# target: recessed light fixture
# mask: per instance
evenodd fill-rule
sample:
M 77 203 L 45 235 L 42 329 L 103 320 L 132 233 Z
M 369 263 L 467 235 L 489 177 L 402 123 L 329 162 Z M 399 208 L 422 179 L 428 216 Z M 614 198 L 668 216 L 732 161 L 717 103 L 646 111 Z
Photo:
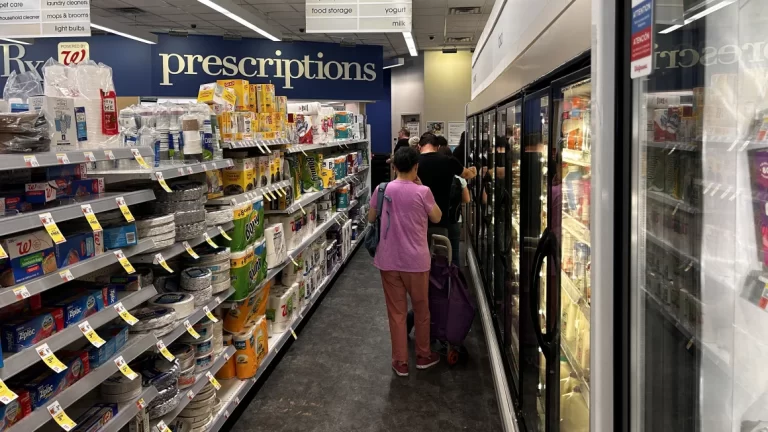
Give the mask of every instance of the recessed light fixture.
M 197 0 L 202 4 L 207 6 L 219 12 L 235 21 L 256 32 L 268 39 L 274 41 L 280 41 L 279 33 L 270 29 L 266 22 L 257 17 L 241 7 L 227 0 Z
M 418 52 L 416 48 L 415 42 L 412 36 L 411 32 L 404 32 L 403 35 L 410 54 L 412 56 L 418 56 Z
M 12 39 L 8 38 L 0 38 L 1 41 L 4 41 L 17 44 L 26 45 L 30 45 L 30 43 L 19 40 Z

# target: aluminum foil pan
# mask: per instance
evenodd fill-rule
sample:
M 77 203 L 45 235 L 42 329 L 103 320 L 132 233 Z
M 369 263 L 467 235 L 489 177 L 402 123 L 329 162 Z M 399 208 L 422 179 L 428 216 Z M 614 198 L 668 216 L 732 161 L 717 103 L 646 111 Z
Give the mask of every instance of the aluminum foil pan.
M 177 392 L 172 398 L 157 405 L 147 409 L 150 420 L 154 420 L 163 416 L 174 410 L 179 404 L 183 395 L 178 389 L 173 389 Z M 158 395 L 155 400 L 161 397 Z
M 221 281 L 214 284 L 212 284 L 212 292 L 213 294 L 217 294 L 225 291 L 231 287 L 231 279 L 227 279 Z
M 141 373 L 143 385 L 146 386 L 152 385 L 161 392 L 164 390 L 177 387 L 178 378 L 181 372 L 181 369 L 177 361 L 172 363 L 166 361 L 164 362 L 146 363 L 139 372 Z
M 161 240 L 159 241 L 155 240 L 155 245 L 154 247 L 147 250 L 146 253 L 155 252 L 160 251 L 164 249 L 174 245 L 175 241 L 175 235 L 174 238 L 173 238 L 166 240 Z
M 166 214 L 168 215 L 148 216 L 137 218 L 136 223 L 137 230 L 141 230 L 166 225 L 174 222 L 174 218 L 173 214 Z
M 164 225 L 151 227 L 148 228 L 138 229 L 139 238 L 144 239 L 148 237 L 153 237 L 157 236 L 158 240 L 165 240 L 164 238 L 158 238 L 160 237 L 165 234 L 173 233 L 175 237 L 175 223 L 171 222 Z
M 212 226 L 221 225 L 225 223 L 233 221 L 233 210 L 230 208 L 226 208 L 222 210 L 213 210 L 209 209 L 207 210 L 205 219 L 208 226 Z
M 209 286 L 204 289 L 192 292 L 191 290 L 189 293 L 194 295 L 194 306 L 197 307 L 204 305 L 210 301 L 212 297 L 213 291 L 212 286 Z
M 132 326 L 130 330 L 141 331 L 146 331 L 160 328 L 176 322 L 177 320 L 177 313 L 172 307 L 157 306 L 153 307 L 144 307 L 130 311 L 139 321 Z
M 176 225 L 176 240 L 179 241 L 189 240 L 202 235 L 206 231 L 206 226 L 204 222 L 192 224 L 186 225 Z
M 204 209 L 200 208 L 192 208 L 187 210 L 179 210 L 174 213 L 176 223 L 179 225 L 187 225 L 204 221 L 206 217 L 206 213 Z
M 207 186 L 198 182 L 186 181 L 179 182 L 174 182 L 169 185 L 173 192 L 168 193 L 161 189 L 155 193 L 158 202 L 185 201 L 195 201 L 201 199 L 207 191 Z

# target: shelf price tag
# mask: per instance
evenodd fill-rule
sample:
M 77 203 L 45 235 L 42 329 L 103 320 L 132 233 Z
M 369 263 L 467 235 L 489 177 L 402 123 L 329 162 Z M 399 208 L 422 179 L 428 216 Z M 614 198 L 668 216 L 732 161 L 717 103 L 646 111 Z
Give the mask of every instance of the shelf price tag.
M 297 202 L 297 204 L 299 207 L 303 215 L 306 215 L 306 212 L 301 205 L 302 204 Z
M 63 281 L 68 282 L 73 280 L 74 278 L 73 274 L 72 274 L 71 270 L 68 269 L 66 270 L 58 273 Z
M 296 334 L 293 328 L 291 328 L 291 331 L 290 329 L 292 335 L 295 340 L 297 340 L 298 339 Z
M 194 174 L 194 171 L 192 167 L 190 166 L 189 166 L 185 169 L 187 170 L 187 174 L 191 175 Z
M 184 241 L 183 244 L 184 248 L 186 249 L 187 253 L 195 259 L 199 259 L 199 255 L 194 251 L 188 241 Z
M 22 285 L 22 286 L 13 289 L 17 302 L 27 298 L 31 295 L 26 287 L 27 286 Z
M 56 423 L 66 431 L 69 431 L 75 428 L 78 425 L 66 414 L 58 401 L 54 401 L 54 402 L 46 407 L 48 411 Z
M 36 352 L 46 365 L 50 367 L 54 372 L 59 373 L 67 369 L 67 366 L 62 363 L 55 355 L 50 349 L 47 344 L 43 344 L 36 348 Z
M 103 229 L 98 220 L 90 204 L 84 204 L 80 206 L 84 215 L 87 220 L 93 231 L 102 231 Z
M 207 232 L 206 231 L 203 235 L 205 240 L 210 246 L 214 248 L 218 248 L 218 246 L 211 238 Z
M 170 352 L 162 340 L 159 340 L 156 345 L 159 351 L 168 361 L 172 362 L 175 360 L 175 356 Z
M 225 231 L 221 226 L 217 226 L 218 229 L 220 233 L 226 240 L 231 241 L 232 241 L 232 239 Z
M 162 420 L 158 422 L 158 423 L 156 426 L 158 432 L 172 432 L 165 423 Z
M 169 193 L 172 192 L 172 191 L 165 180 L 163 176 L 162 172 L 156 172 L 155 175 L 157 180 L 161 186 L 163 190 Z
M 285 194 L 281 188 L 277 187 L 274 189 L 278 196 L 283 197 L 285 196 Z
M 8 258 L 8 254 L 7 253 L 1 245 L 0 248 L 0 259 L 6 259 Z
M 215 317 L 210 310 L 207 305 L 205 306 L 203 306 L 202 310 L 203 310 L 206 316 L 211 322 L 215 323 L 219 321 L 218 318 Z
M 155 255 L 155 263 L 161 265 L 164 269 L 170 273 L 174 273 L 174 272 L 167 263 L 161 253 L 159 253 Z
M 9 389 L 1 379 L 0 382 L 0 403 L 6 405 L 18 398 L 18 395 Z
M 146 406 L 146 402 L 145 402 L 144 398 L 139 398 L 136 403 L 137 407 L 139 410 L 143 410 Z
M 199 333 L 193 328 L 189 321 L 190 320 L 185 320 L 184 323 L 183 323 L 188 333 L 195 339 L 199 339 L 200 337 Z
M 113 253 L 118 260 L 121 265 L 128 274 L 132 274 L 136 272 L 134 268 L 122 251 L 123 250 L 115 250 Z
M 57 226 L 55 221 L 50 213 L 44 213 L 39 215 L 40 220 L 46 230 L 51 238 L 56 244 L 60 244 L 65 242 L 66 240 Z
M 114 361 L 114 362 L 122 374 L 132 381 L 138 377 L 138 374 L 131 369 L 122 356 L 118 356 Z
M 217 390 L 221 389 L 221 385 L 209 370 L 207 373 L 206 371 L 206 376 L 213 387 Z
M 88 341 L 94 346 L 98 348 L 105 344 L 107 342 L 99 336 L 88 322 L 89 321 L 85 321 L 78 325 L 78 326 L 81 331 Z
M 272 200 L 269 196 L 267 192 L 269 191 L 264 191 L 262 195 L 264 199 L 268 202 L 270 202 Z
M 23 157 L 23 158 L 25 162 L 25 166 L 29 168 L 39 167 L 39 163 L 34 155 L 27 155 Z
M 111 161 L 116 159 L 115 158 L 114 153 L 110 150 L 104 150 L 104 153 L 107 159 Z
M 132 148 L 131 151 L 133 155 L 135 160 L 138 162 L 141 167 L 142 168 L 146 169 L 150 169 L 150 167 L 144 159 L 141 154 L 139 149 L 135 148 Z
M 93 152 L 87 151 L 88 152 L 84 152 L 84 157 L 87 162 L 95 162 L 96 160 L 96 159 Z
M 135 220 L 124 198 L 125 197 L 120 196 L 115 198 L 116 202 L 127 222 L 134 222 Z
M 56 156 L 57 160 L 59 164 L 70 164 L 70 162 L 66 153 L 57 153 Z
M 115 310 L 116 310 L 118 314 L 128 325 L 132 326 L 140 321 L 131 314 L 127 310 L 120 301 L 113 306 Z

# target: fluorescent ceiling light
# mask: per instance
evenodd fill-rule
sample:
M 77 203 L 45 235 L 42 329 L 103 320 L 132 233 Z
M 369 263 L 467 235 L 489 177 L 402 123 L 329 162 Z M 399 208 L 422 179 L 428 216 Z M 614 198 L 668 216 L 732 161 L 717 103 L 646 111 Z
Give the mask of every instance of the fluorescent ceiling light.
M 19 44 L 24 45 L 30 45 L 30 43 L 19 40 L 12 39 L 8 38 L 0 38 L 1 41 L 5 41 L 7 42 Z
M 111 20 L 100 16 L 92 15 L 91 18 L 91 27 L 137 41 L 148 44 L 158 44 L 158 36 L 152 33 L 139 30 L 134 27 Z
M 385 59 L 385 66 L 381 69 L 388 69 L 404 65 L 404 58 L 400 57 L 393 59 L 388 59 L 390 60 Z M 386 64 L 387 62 L 391 62 L 390 64 Z
M 240 6 L 233 4 L 226 0 L 198 0 L 198 2 L 209 7 L 269 39 L 276 42 L 282 39 L 277 36 L 279 33 L 268 28 L 267 24 L 257 17 L 251 14 Z
M 705 9 L 698 13 L 684 20 L 684 23 L 671 26 L 659 32 L 659 33 L 663 34 L 667 34 L 695 21 L 706 16 L 731 4 L 735 2 L 735 0 L 725 0 L 709 8 Z
M 407 46 L 411 56 L 418 56 L 418 52 L 416 48 L 415 42 L 410 32 L 404 32 L 403 35 Z
M 659 31 L 660 34 L 666 34 L 670 33 L 675 30 L 682 27 L 684 25 L 682 24 L 678 24 L 669 27 L 663 30 Z
M 114 29 L 103 26 L 97 24 L 91 23 L 91 27 L 111 33 L 147 44 L 156 44 L 157 42 L 149 40 L 136 36 L 121 32 Z

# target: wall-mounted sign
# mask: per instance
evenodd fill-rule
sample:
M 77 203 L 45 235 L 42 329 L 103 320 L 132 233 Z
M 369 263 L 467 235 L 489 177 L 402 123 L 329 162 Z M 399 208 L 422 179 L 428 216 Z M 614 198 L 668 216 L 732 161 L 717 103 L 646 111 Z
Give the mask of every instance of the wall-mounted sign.
M 91 20 L 90 0 L 0 0 L 0 37 L 19 38 L 29 38 L 75 36 L 91 36 L 90 24 Z
M 62 64 L 66 65 L 77 64 L 89 60 L 90 48 L 88 42 L 60 42 L 58 45 L 58 61 Z
M 461 136 L 465 132 L 466 122 L 448 122 L 448 134 L 447 138 L 449 146 L 454 147 L 459 145 Z
M 445 122 L 441 121 L 426 121 L 426 131 L 435 135 L 441 136 L 445 134 Z
M 306 33 L 354 33 L 411 32 L 412 26 L 412 0 L 387 0 L 383 1 L 373 0 L 343 0 L 339 1 L 331 0 L 306 0 Z
M 630 52 L 631 67 L 630 74 L 631 78 L 637 78 L 649 75 L 653 69 L 653 48 L 654 44 L 653 23 L 653 0 L 632 0 L 631 17 L 631 29 Z

